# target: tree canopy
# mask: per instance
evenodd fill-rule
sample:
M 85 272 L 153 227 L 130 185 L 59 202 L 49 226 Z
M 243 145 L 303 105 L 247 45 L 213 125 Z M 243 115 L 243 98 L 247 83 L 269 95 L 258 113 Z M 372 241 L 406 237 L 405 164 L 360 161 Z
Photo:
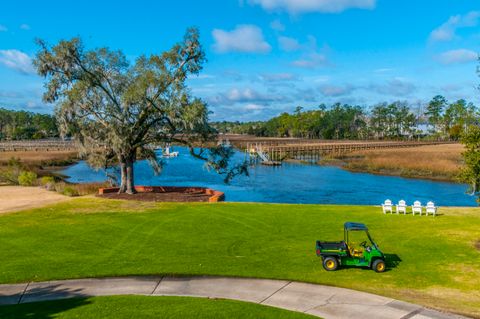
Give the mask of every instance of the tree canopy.
M 450 103 L 442 96 L 436 96 L 427 104 L 426 111 L 413 112 L 414 108 L 405 101 L 397 101 L 389 103 L 381 103 L 371 106 L 364 106 L 336 103 L 328 107 L 323 103 L 311 111 L 298 106 L 292 114 L 285 112 L 266 121 L 241 122 L 217 122 L 212 124 L 222 133 L 248 134 L 270 137 L 287 137 L 333 139 L 406 139 L 427 137 L 432 138 L 458 140 L 463 133 L 467 131 L 469 126 L 480 122 L 480 117 L 476 106 L 462 99 Z M 434 129 L 427 130 L 427 125 Z
M 55 117 L 47 114 L 42 114 L 24 111 L 20 111 L 8 110 L 4 108 L 0 108 L 0 140 L 38 139 L 47 138 L 58 137 L 59 135 Z

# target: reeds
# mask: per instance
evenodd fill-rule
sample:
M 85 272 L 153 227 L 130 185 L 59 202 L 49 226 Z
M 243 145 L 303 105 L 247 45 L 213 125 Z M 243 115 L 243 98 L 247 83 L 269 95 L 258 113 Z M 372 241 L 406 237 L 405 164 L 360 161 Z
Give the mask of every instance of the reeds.
M 463 147 L 461 144 L 444 144 L 442 145 L 434 145 L 411 148 L 388 149 L 361 151 L 353 152 L 340 158 L 347 163 L 345 167 L 350 170 L 384 174 L 389 175 L 395 175 L 443 180 L 455 180 L 463 164 L 461 154 Z

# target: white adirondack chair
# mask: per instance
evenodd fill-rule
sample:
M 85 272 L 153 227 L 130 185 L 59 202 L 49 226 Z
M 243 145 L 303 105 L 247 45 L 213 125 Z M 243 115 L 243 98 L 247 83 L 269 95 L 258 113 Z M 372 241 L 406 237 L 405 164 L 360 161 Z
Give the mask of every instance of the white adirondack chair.
M 391 200 L 387 199 L 382 205 L 383 213 L 386 214 L 388 212 L 393 213 L 393 205 Z
M 396 206 L 396 211 L 398 215 L 401 212 L 403 212 L 405 216 L 406 212 L 407 206 L 405 201 L 404 200 L 400 200 Z
M 413 205 L 412 206 L 412 212 L 414 216 L 417 211 L 420 215 L 421 217 L 422 213 L 422 206 L 420 201 L 415 201 Z
M 436 216 L 437 209 L 438 209 L 434 204 L 432 201 L 429 201 L 426 206 L 426 215 L 428 216 L 429 212 L 430 213 L 434 216 Z

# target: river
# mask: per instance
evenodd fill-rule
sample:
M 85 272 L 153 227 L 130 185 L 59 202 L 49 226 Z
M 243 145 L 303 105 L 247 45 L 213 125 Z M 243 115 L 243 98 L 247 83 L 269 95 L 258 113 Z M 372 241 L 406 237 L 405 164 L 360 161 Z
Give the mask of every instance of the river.
M 187 149 L 178 147 L 180 154 L 177 158 L 166 159 L 163 171 L 160 175 L 155 176 L 147 161 L 138 161 L 135 166 L 135 184 L 140 185 L 190 186 L 208 187 L 225 192 L 226 201 L 243 202 L 288 203 L 378 205 L 386 199 L 390 199 L 396 202 L 401 199 L 405 199 L 410 206 L 414 200 L 420 200 L 424 205 L 428 201 L 433 201 L 439 206 L 477 206 L 474 197 L 464 194 L 468 186 L 461 184 L 388 176 L 377 175 L 365 173 L 353 173 L 334 166 L 326 166 L 285 163 L 279 167 L 273 167 L 258 165 L 250 167 L 248 176 L 238 176 L 232 180 L 230 184 L 223 183 L 223 177 L 204 168 L 203 162 L 189 155 Z M 70 182 L 93 182 L 105 180 L 105 172 L 92 170 L 85 162 L 82 161 L 65 169 L 61 173 L 68 176 Z M 243 160 L 243 154 L 237 153 L 235 157 L 237 161 Z

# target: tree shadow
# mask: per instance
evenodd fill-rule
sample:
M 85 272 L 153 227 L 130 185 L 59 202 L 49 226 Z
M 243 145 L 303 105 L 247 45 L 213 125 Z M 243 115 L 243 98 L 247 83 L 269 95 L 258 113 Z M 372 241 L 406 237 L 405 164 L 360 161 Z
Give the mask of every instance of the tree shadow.
M 37 288 L 29 289 L 23 296 L 15 295 L 1 295 L 0 301 L 18 297 L 18 304 L 13 304 L 0 306 L 0 318 L 5 319 L 23 319 L 29 318 L 50 319 L 57 318 L 57 315 L 67 310 L 90 304 L 91 302 L 86 294 L 82 293 L 80 289 L 71 289 L 65 288 L 59 289 L 60 285 L 53 285 L 43 288 Z

